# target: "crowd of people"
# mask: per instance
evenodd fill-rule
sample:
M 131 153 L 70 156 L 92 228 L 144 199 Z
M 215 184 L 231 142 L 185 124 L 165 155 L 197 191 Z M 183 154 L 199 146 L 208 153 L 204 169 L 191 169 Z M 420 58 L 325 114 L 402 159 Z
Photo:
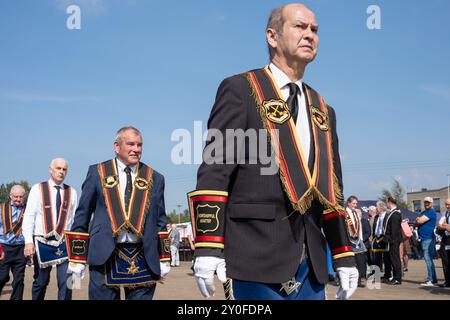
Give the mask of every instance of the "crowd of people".
M 390 196 L 386 201 L 377 201 L 375 206 L 367 207 L 367 217 L 364 217 L 358 206 L 358 197 L 352 195 L 347 199 L 346 218 L 348 232 L 356 258 L 359 275 L 358 286 L 364 287 L 367 280 L 375 271 L 373 265 L 383 274 L 381 278 L 382 282 L 393 285 L 401 285 L 403 277 L 408 270 L 408 259 L 424 259 L 427 271 L 427 277 L 420 286 L 438 286 L 434 261 L 438 256 L 442 260 L 445 282 L 438 285 L 442 287 L 450 287 L 449 259 L 450 241 L 450 198 L 446 200 L 445 205 L 447 210 L 437 223 L 437 214 L 433 206 L 433 199 L 429 197 L 424 197 L 424 209 L 413 222 L 402 218 L 401 209 L 397 207 L 397 201 Z M 334 279 L 334 275 L 331 271 L 330 278 Z M 368 266 L 372 266 L 368 272 Z
M 306 70 L 318 53 L 319 25 L 314 12 L 303 3 L 291 3 L 274 9 L 269 16 L 265 31 L 269 64 L 225 78 L 220 85 L 208 121 L 208 135 L 202 162 L 197 173 L 196 189 L 188 193 L 188 205 L 191 216 L 195 246 L 193 270 L 198 288 L 206 299 L 215 294 L 214 275 L 222 282 L 226 299 L 249 300 L 322 300 L 326 298 L 325 287 L 328 281 L 327 254 L 339 280 L 336 299 L 348 299 L 367 279 L 367 265 L 375 264 L 384 271 L 384 281 L 393 285 L 401 285 L 409 248 L 405 243 L 408 232 L 403 231 L 401 212 L 393 198 L 378 202 L 369 219 L 362 218 L 355 195 L 349 198 L 345 209 L 342 168 L 340 158 L 335 109 L 329 105 L 321 94 L 304 81 Z M 44 300 L 53 265 L 57 266 L 58 298 L 68 300 L 72 297 L 71 283 L 84 277 L 85 269 L 89 265 L 89 300 L 117 300 L 123 290 L 127 299 L 152 299 L 157 285 L 179 262 L 179 234 L 167 225 L 164 197 L 165 181 L 163 175 L 140 161 L 143 147 L 143 136 L 137 128 L 129 126 L 118 130 L 113 144 L 115 157 L 89 167 L 80 198 L 74 189 L 64 183 L 68 170 L 68 162 L 61 158 L 53 159 L 49 167 L 50 178 L 33 186 L 25 207 L 23 187 L 15 186 L 11 190 L 10 201 L 2 205 L 2 213 L 0 241 L 4 251 L 0 257 L 0 290 L 9 279 L 9 271 L 14 274 L 12 299 L 22 299 L 24 271 L 27 261 L 34 261 L 35 272 L 31 298 Z M 431 252 L 435 242 L 433 209 L 431 203 L 415 222 L 428 271 L 428 278 L 423 285 L 433 285 L 437 282 Z M 231 133 L 255 133 L 255 144 L 249 145 Z M 438 228 L 445 240 L 450 230 L 447 215 Z M 273 150 L 273 155 L 267 163 L 267 153 L 260 150 Z

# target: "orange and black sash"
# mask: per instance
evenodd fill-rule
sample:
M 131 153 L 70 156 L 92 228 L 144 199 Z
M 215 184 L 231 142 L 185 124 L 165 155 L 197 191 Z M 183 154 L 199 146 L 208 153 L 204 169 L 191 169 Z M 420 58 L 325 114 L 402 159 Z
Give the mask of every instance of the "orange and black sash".
M 43 211 L 44 224 L 46 235 L 54 231 L 60 236 L 62 236 L 64 231 L 69 213 L 71 202 L 71 190 L 70 186 L 63 184 L 64 193 L 63 198 L 56 227 L 55 226 L 53 218 L 53 208 L 51 202 L 51 193 L 50 186 L 48 182 L 42 182 L 40 185 L 41 190 Z
M 153 171 L 150 167 L 142 163 L 137 164 L 137 172 L 132 191 L 128 212 L 125 212 L 124 205 L 119 187 L 119 178 L 115 160 L 113 159 L 108 161 L 98 164 L 98 171 L 101 179 L 107 210 L 111 223 L 113 235 L 116 236 L 124 229 L 129 229 L 138 236 L 142 236 L 143 223 L 149 207 L 153 181 L 152 179 Z
M 22 230 L 22 228 L 23 216 L 25 211 L 25 207 L 22 207 L 17 220 L 15 224 L 13 223 L 12 212 L 12 206 L 10 202 L 6 202 L 8 203 L 2 203 L 1 208 L 2 217 L 3 229 L 3 234 L 5 235 L 10 232 L 14 233 L 15 237 L 19 236 Z
M 327 107 L 321 96 L 314 90 L 306 84 L 304 86 L 307 102 L 310 112 L 315 150 L 315 158 L 313 175 L 310 171 L 300 141 L 296 127 L 286 103 L 283 99 L 280 91 L 267 65 L 265 68 L 251 71 L 246 73 L 246 77 L 249 83 L 264 126 L 269 133 L 271 142 L 279 163 L 281 181 L 288 196 L 294 208 L 303 214 L 310 208 L 313 199 L 318 199 L 325 207 L 343 210 L 339 203 L 343 199 L 334 170 L 332 148 L 332 140 Z

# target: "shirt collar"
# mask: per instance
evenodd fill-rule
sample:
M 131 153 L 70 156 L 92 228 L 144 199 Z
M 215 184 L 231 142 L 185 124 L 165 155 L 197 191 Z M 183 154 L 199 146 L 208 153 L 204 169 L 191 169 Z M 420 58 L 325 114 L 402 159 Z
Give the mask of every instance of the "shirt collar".
M 61 186 L 59 187 L 63 188 L 63 183 L 59 184 L 59 185 L 57 184 L 50 178 L 48 181 L 50 187 L 53 188 L 56 186 Z
M 279 89 L 281 89 L 287 85 L 292 82 L 286 74 L 279 68 L 274 64 L 270 62 L 269 67 L 277 85 L 278 85 Z M 301 79 L 295 82 L 299 87 L 302 93 L 303 93 L 303 85 L 302 87 L 303 80 Z
M 116 157 L 117 163 L 118 171 L 123 172 L 126 167 L 126 166 L 123 162 L 122 163 L 118 157 Z M 137 166 L 135 165 L 133 166 L 129 166 L 131 170 L 132 173 L 136 173 Z

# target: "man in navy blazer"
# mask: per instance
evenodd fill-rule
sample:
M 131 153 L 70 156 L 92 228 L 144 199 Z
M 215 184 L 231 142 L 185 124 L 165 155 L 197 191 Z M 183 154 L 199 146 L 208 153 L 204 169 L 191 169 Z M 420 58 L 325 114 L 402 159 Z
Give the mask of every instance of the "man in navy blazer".
M 125 299 L 152 299 L 157 282 L 168 273 L 170 258 L 164 248 L 167 220 L 164 201 L 164 177 L 140 161 L 142 150 L 142 135 L 135 127 L 124 127 L 118 130 L 114 145 L 116 158 L 89 167 L 86 179 L 82 186 L 82 193 L 71 231 L 66 234 L 70 261 L 69 272 L 79 276 L 83 274 L 85 263 L 89 264 L 90 277 L 89 286 L 89 299 L 98 299 L 105 300 L 120 299 L 120 287 L 125 287 Z

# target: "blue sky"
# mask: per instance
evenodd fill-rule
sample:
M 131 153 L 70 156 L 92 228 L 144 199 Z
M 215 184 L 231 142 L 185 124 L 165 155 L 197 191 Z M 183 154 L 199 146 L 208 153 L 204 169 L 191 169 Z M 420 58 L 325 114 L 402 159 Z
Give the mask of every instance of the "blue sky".
M 203 121 L 205 126 L 220 81 L 227 76 L 265 65 L 268 61 L 264 32 L 267 19 L 271 9 L 286 2 L 257 0 L 235 1 L 189 0 L 179 1 L 108 0 L 2 0 L 0 4 L 0 99 L 2 150 L 0 161 L 0 183 L 24 179 L 34 184 L 48 178 L 47 165 L 52 158 L 62 156 L 69 160 L 69 174 L 66 181 L 80 191 L 89 165 L 113 157 L 112 143 L 115 131 L 123 125 L 134 125 L 144 133 L 143 160 L 166 176 L 166 207 L 169 212 L 179 204 L 186 208 L 186 193 L 195 188 L 197 164 L 176 165 L 171 162 L 171 150 L 178 143 L 169 139 L 174 129 L 183 128 L 193 132 L 194 121 Z M 362 0 L 334 1 L 305 1 L 316 13 L 320 27 L 319 56 L 306 70 L 305 81 L 318 90 L 337 113 L 341 155 L 343 163 L 345 195 L 355 194 L 362 199 L 375 199 L 396 177 L 409 190 L 445 187 L 450 169 L 450 150 L 447 143 L 450 132 L 450 2 L 445 0 L 415 1 L 366 1 Z M 81 7 L 81 30 L 68 30 L 66 9 L 72 3 Z M 368 30 L 366 9 L 372 3 L 381 8 L 381 30 Z

